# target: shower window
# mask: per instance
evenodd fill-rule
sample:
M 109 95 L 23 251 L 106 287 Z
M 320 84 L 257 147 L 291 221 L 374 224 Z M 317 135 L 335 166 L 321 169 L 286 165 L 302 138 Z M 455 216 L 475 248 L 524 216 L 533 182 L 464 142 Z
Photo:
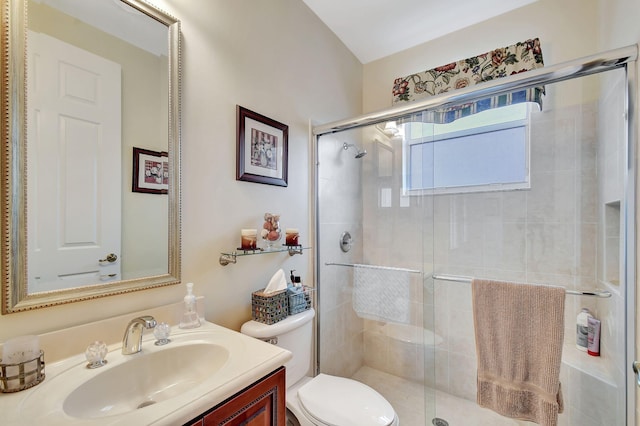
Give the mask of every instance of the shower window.
M 526 189 L 530 188 L 529 171 L 529 118 L 535 104 L 523 103 L 489 110 L 445 124 L 426 123 L 418 121 L 416 117 L 403 125 L 403 165 L 404 193 L 410 195 L 421 195 L 425 193 L 455 193 L 517 189 Z

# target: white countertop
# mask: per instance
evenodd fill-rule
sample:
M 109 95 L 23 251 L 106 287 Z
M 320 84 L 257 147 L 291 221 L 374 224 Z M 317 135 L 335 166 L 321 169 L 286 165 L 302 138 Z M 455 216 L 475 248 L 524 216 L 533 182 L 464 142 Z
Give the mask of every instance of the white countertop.
M 106 358 L 108 362 L 104 367 L 92 370 L 85 368 L 87 362 L 83 353 L 45 365 L 46 380 L 32 388 L 20 392 L 0 394 L 0 410 L 3 426 L 32 424 L 61 425 L 168 425 L 183 424 L 209 409 L 283 365 L 291 358 L 291 353 L 281 348 L 205 321 L 201 327 L 184 331 L 174 326 L 170 337 L 172 342 L 165 346 L 155 346 L 152 332 L 144 335 L 141 354 L 121 355 L 121 344 L 109 345 L 109 352 Z M 90 418 L 74 418 L 64 412 L 63 403 L 67 396 L 82 383 L 130 359 L 173 345 L 186 344 L 193 341 L 212 342 L 222 345 L 229 349 L 230 355 L 223 367 L 189 390 L 171 398 L 146 407 L 121 414 Z M 194 362 L 185 358 L 184 363 Z M 45 363 L 48 358 L 45 351 Z

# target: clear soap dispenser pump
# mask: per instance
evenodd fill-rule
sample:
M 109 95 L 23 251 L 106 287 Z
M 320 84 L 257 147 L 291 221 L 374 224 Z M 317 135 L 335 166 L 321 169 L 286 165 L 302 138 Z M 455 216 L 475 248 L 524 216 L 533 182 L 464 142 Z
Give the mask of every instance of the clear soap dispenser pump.
M 201 325 L 200 320 L 197 313 L 196 306 L 196 298 L 193 292 L 193 283 L 187 283 L 187 293 L 184 298 L 184 310 L 182 318 L 179 327 L 182 329 L 187 329 L 196 328 Z

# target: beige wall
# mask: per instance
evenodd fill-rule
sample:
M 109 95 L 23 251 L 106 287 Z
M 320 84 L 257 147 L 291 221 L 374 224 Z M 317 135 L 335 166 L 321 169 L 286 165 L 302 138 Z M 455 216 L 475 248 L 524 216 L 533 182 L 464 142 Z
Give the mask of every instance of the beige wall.
M 593 28 L 597 18 L 597 0 L 564 0 L 560 2 L 552 0 L 539 0 L 516 10 L 461 30 L 432 41 L 365 65 L 364 70 L 364 83 L 363 108 L 365 112 L 374 111 L 390 107 L 392 99 L 392 83 L 394 79 L 489 51 L 495 48 L 509 45 L 531 38 L 540 37 L 545 65 L 552 65 L 598 52 L 597 33 Z
M 220 252 L 237 248 L 240 228 L 259 227 L 264 212 L 282 213 L 281 226 L 300 228 L 303 245 L 310 242 L 309 122 L 320 123 L 356 115 L 361 112 L 362 65 L 300 0 L 274 0 L 267 2 L 251 0 L 201 0 L 197 1 L 163 0 L 154 4 L 182 21 L 183 84 L 182 89 L 182 220 L 183 282 L 195 282 L 195 293 L 206 297 L 206 319 L 238 330 L 242 322 L 250 318 L 250 293 L 265 286 L 268 280 L 279 268 L 297 270 L 306 282 L 312 279 L 311 267 L 312 251 L 292 257 L 282 253 L 240 258 L 237 265 L 221 266 L 218 262 Z M 236 148 L 235 113 L 236 103 L 289 125 L 289 186 L 286 188 L 235 181 Z M 183 300 L 185 286 L 173 286 L 4 316 L 0 316 L 0 340 L 23 334 L 45 332 Z

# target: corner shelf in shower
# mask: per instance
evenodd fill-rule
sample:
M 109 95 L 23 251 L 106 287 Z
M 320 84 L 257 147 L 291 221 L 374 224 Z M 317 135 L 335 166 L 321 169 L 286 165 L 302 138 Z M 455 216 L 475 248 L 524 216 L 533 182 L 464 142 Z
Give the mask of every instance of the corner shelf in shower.
M 261 255 L 264 254 L 275 253 L 288 252 L 291 257 L 297 254 L 302 254 L 304 250 L 308 250 L 312 247 L 304 247 L 300 245 L 298 246 L 284 246 L 267 249 L 246 250 L 238 249 L 231 252 L 222 252 L 218 262 L 224 267 L 230 263 L 237 264 L 237 258 L 243 256 Z

